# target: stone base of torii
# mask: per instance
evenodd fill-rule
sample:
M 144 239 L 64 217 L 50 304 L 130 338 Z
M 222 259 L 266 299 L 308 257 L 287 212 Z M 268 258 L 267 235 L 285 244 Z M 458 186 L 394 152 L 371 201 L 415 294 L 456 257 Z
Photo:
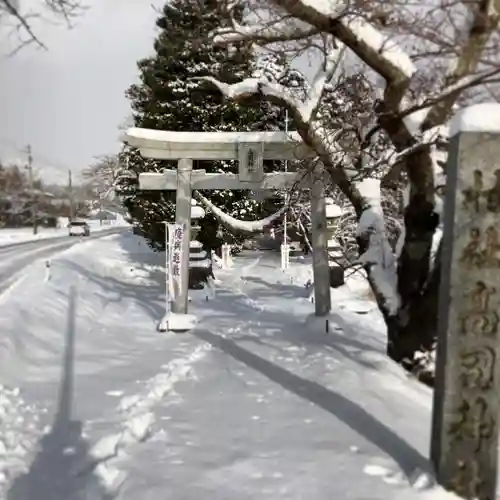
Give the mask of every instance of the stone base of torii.
M 279 189 L 308 189 L 311 194 L 311 208 L 315 315 L 326 316 L 331 308 L 329 269 L 327 243 L 328 238 L 325 197 L 325 184 L 323 176 L 310 174 L 306 179 L 303 173 L 291 172 L 276 172 L 264 175 L 263 160 L 295 160 L 309 158 L 312 154 L 295 132 L 174 132 L 132 128 L 125 133 L 124 142 L 139 149 L 142 156 L 146 158 L 178 161 L 177 170 L 168 170 L 161 173 L 143 173 L 139 175 L 139 189 L 144 190 L 176 190 L 176 223 L 184 226 L 180 286 L 177 294 L 173 297 L 171 310 L 175 314 L 188 314 L 188 274 L 191 221 L 191 199 L 193 190 L 250 190 L 256 192 Z M 193 170 L 193 160 L 237 160 L 239 164 L 238 174 L 210 174 L 202 170 Z

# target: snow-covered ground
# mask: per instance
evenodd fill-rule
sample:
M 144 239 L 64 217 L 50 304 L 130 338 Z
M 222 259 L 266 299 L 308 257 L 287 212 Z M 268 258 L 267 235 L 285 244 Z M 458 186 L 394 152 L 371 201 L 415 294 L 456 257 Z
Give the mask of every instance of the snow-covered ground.
M 82 243 L 52 258 L 50 280 L 42 262 L 33 264 L 17 287 L 0 297 L 0 379 L 4 385 L 0 390 L 0 500 L 95 500 L 117 498 L 125 500 L 167 500 L 346 499 L 443 500 L 453 497 L 434 486 L 428 471 L 427 455 L 430 426 L 431 392 L 384 357 L 384 325 L 360 280 L 333 292 L 333 311 L 328 325 L 309 316 L 313 309 L 303 285 L 311 275 L 307 263 L 296 261 L 286 274 L 276 268 L 279 256 L 253 252 L 234 259 L 234 269 L 215 272 L 219 281 L 215 298 L 206 301 L 203 293 L 195 291 L 190 308 L 199 316 L 199 327 L 189 334 L 159 334 L 154 327 L 164 310 L 162 255 L 153 254 L 141 239 L 129 233 Z
M 57 228 L 39 228 L 38 233 L 34 236 L 32 228 L 24 228 L 0 229 L 0 247 L 12 244 L 53 238 L 64 237 L 68 236 L 68 228 L 64 226 Z M 119 220 L 110 222 L 109 224 L 103 223 L 101 226 L 99 221 L 88 221 L 91 232 L 96 232 L 111 229 L 109 228 L 126 225 L 128 224 L 121 219 Z

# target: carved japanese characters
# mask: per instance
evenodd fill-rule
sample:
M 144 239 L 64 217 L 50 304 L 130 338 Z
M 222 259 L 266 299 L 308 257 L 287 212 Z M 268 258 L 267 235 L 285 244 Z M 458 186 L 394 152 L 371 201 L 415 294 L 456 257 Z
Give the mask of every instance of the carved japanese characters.
M 467 268 L 478 268 L 483 264 L 484 258 L 482 246 L 481 236 L 481 232 L 479 228 L 472 228 L 469 232 L 469 242 L 464 248 L 460 259 L 462 263 L 466 264 Z
M 479 213 L 481 209 L 481 198 L 483 195 L 483 173 L 479 170 L 474 170 L 473 175 L 473 185 L 463 191 L 464 200 L 463 204 L 465 209 L 470 208 L 475 212 Z
M 468 209 L 475 213 L 483 213 L 487 212 L 498 213 L 500 212 L 500 170 L 498 169 L 493 172 L 495 179 L 491 188 L 487 189 L 484 188 L 484 177 L 482 172 L 476 169 L 473 173 L 473 180 L 472 185 L 463 191 L 463 208 Z
M 478 397 L 471 403 L 464 398 L 456 411 L 456 420 L 449 428 L 449 434 L 455 439 L 459 441 L 468 439 L 473 441 L 475 444 L 474 452 L 477 453 L 481 451 L 487 440 L 493 436 L 495 430 L 496 420 L 490 413 L 486 399 L 483 397 Z
M 491 225 L 486 228 L 483 234 L 479 228 L 475 227 L 471 228 L 469 232 L 469 241 L 464 248 L 460 260 L 468 269 L 493 268 L 500 268 L 500 236 L 498 231 L 495 226 Z
M 457 464 L 457 471 L 451 485 L 455 491 L 465 497 L 469 494 L 472 494 L 476 498 L 480 493 L 480 489 L 484 482 L 479 478 L 479 465 L 475 460 L 471 459 L 467 460 L 460 460 Z
M 500 211 L 500 170 L 495 170 L 494 174 L 495 176 L 495 182 L 494 186 L 490 189 L 486 191 L 486 207 L 487 211 L 497 213 Z
M 496 354 L 494 349 L 488 346 L 484 346 L 469 350 L 464 349 L 460 354 L 461 371 L 460 378 L 462 387 L 467 388 L 477 388 L 481 390 L 487 390 L 492 388 L 494 380 L 494 372 L 496 360 Z
M 460 318 L 461 326 L 460 331 L 462 335 L 469 335 L 490 337 L 496 335 L 500 319 L 494 307 L 490 309 L 490 300 L 492 296 L 496 291 L 495 287 L 488 286 L 482 281 L 477 281 L 471 290 L 465 293 L 467 299 L 467 306 L 461 313 Z

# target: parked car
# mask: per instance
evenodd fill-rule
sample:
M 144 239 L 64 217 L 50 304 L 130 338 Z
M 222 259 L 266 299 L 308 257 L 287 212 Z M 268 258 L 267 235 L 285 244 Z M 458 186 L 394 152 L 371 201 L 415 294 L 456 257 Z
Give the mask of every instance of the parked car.
M 87 222 L 85 221 L 74 220 L 69 222 L 68 226 L 68 230 L 69 236 L 89 236 L 90 234 L 90 228 Z

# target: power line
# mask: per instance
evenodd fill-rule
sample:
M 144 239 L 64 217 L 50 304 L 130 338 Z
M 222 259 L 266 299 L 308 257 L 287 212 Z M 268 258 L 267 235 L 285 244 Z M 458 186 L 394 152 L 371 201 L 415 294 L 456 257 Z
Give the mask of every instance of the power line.
M 46 156 L 37 153 L 37 165 L 40 165 L 39 170 L 41 170 L 40 162 L 44 163 L 43 168 L 44 172 L 50 169 L 59 174 L 63 174 L 69 170 L 67 169 L 73 168 L 66 164 L 63 164 L 58 161 L 54 161 Z M 21 147 L 13 141 L 5 137 L 0 136 L 0 144 L 2 144 L 9 147 L 12 152 L 18 153 L 24 157 L 27 152 L 26 147 Z M 8 156 L 12 156 L 12 153 L 3 155 L 4 154 L 0 153 L 0 160 L 2 160 L 2 156 L 6 156 L 5 160 L 7 164 L 10 161 L 14 162 L 18 161 L 23 162 L 18 158 L 9 160 Z M 34 170 L 34 175 L 37 169 L 35 165 Z

